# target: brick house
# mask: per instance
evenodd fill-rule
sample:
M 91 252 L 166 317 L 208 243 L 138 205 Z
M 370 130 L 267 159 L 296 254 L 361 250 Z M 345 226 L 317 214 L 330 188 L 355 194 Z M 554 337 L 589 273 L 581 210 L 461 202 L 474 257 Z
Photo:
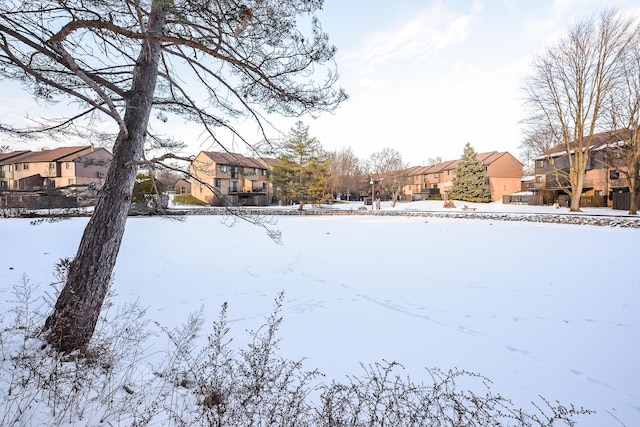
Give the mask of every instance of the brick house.
M 405 171 L 407 175 L 407 182 L 404 187 L 405 197 L 411 200 L 422 200 L 432 197 L 438 197 L 450 191 L 458 160 L 449 160 L 432 166 L 416 167 L 410 168 Z M 477 154 L 477 158 L 483 163 L 487 177 L 487 184 L 493 201 L 501 200 L 503 195 L 511 194 L 520 191 L 524 165 L 508 152 L 490 152 Z
M 261 159 L 250 158 L 238 153 L 201 151 L 192 162 L 189 168 L 191 179 L 191 195 L 209 204 L 216 206 L 263 206 L 268 205 L 271 199 L 272 191 L 268 178 L 268 163 Z
M 619 172 L 625 168 L 618 149 L 629 137 L 629 131 L 625 129 L 618 130 L 603 132 L 593 135 L 589 149 L 589 156 L 585 172 L 585 181 L 582 195 L 584 199 L 583 206 L 611 206 L 614 194 L 630 192 L 625 175 Z M 563 189 L 571 189 L 567 177 L 569 170 L 569 160 L 564 145 L 554 147 L 535 159 L 535 184 L 534 189 L 539 192 L 546 192 L 546 201 L 553 201 L 560 200 L 561 204 L 568 203 L 568 196 Z
M 50 150 L 32 151 L 17 151 L 9 153 L 0 154 L 0 189 L 13 190 L 31 190 L 43 188 L 57 188 L 76 185 L 84 185 L 95 184 L 102 187 L 112 156 L 105 148 L 95 148 L 91 146 L 75 146 L 73 147 L 62 147 Z

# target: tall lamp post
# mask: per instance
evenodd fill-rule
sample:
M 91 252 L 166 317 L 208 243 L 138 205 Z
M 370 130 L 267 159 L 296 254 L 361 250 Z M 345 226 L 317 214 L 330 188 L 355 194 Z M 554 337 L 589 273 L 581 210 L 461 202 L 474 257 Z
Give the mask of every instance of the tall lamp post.
M 374 197 L 375 193 L 374 192 L 375 181 L 372 177 L 370 181 L 370 182 L 372 190 L 371 194 L 372 212 L 374 211 Z

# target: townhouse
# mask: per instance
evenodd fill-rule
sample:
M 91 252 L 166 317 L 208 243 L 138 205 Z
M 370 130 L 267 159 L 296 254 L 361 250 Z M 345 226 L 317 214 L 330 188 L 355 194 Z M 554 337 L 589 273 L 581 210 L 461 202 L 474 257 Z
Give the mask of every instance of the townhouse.
M 211 205 L 218 206 L 237 206 L 241 205 L 256 206 L 267 206 L 271 201 L 273 192 L 269 180 L 269 160 L 251 158 L 238 153 L 201 151 L 191 163 L 189 170 L 191 177 L 191 195 Z
M 70 186 L 95 184 L 101 186 L 104 182 L 112 156 L 106 149 L 89 146 L 73 146 L 47 150 L 31 151 L 26 150 L 0 154 L 0 190 L 21 190 L 26 191 L 47 188 L 58 188 Z
M 628 129 L 613 130 L 592 135 L 587 164 L 585 170 L 585 179 L 583 188 L 581 206 L 611 206 L 618 209 L 629 209 L 629 187 L 626 177 L 622 172 L 626 169 L 624 160 L 625 146 L 630 136 Z M 565 191 L 572 189 L 567 178 L 570 168 L 570 160 L 565 147 L 560 145 L 546 151 L 535 159 L 535 182 L 531 189 L 543 195 L 546 203 L 557 202 L 563 205 L 568 204 L 568 196 Z
M 406 170 L 407 180 L 403 189 L 405 196 L 408 200 L 422 200 L 441 197 L 450 192 L 458 160 L 449 160 L 435 165 L 414 167 Z M 508 152 L 501 152 L 493 151 L 491 152 L 477 154 L 477 158 L 483 163 L 486 174 L 486 184 L 490 192 L 492 201 L 501 200 L 504 195 L 512 194 L 520 191 L 524 165 Z

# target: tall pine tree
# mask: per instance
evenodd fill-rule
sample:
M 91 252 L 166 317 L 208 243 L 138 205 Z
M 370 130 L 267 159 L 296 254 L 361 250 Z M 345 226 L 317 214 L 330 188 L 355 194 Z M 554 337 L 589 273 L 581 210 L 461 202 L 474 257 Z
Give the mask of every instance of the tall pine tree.
M 455 175 L 452 181 L 452 188 L 449 193 L 449 198 L 459 200 L 473 202 L 489 202 L 491 198 L 489 190 L 486 183 L 486 174 L 483 163 L 477 157 L 477 155 L 469 143 L 467 143 L 462 156 L 458 161 L 455 171 Z
M 326 200 L 329 195 L 328 187 L 329 171 L 329 156 L 323 149 L 319 141 L 314 138 L 309 137 L 308 128 L 299 120 L 290 131 L 289 136 L 281 148 L 281 153 L 278 157 L 279 162 L 272 169 L 271 179 L 276 193 L 279 197 L 298 202 L 300 211 L 306 203 L 320 203 Z

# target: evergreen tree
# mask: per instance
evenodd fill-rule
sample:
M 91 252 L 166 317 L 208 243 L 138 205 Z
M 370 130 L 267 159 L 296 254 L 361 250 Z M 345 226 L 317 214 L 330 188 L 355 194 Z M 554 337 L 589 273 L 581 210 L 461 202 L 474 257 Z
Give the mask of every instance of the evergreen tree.
M 491 198 L 489 190 L 486 183 L 486 174 L 483 163 L 477 157 L 476 153 L 469 143 L 467 143 L 462 156 L 458 161 L 455 171 L 455 175 L 452 181 L 452 188 L 449 194 L 449 198 L 459 200 L 473 202 L 489 202 Z
M 281 153 L 278 157 L 279 162 L 273 167 L 271 178 L 276 193 L 279 197 L 292 201 L 299 202 L 299 209 L 302 210 L 305 203 L 320 203 L 328 199 L 329 161 L 329 156 L 323 149 L 319 141 L 314 138 L 309 137 L 308 128 L 299 120 L 290 131 L 289 136 L 281 148 Z
M 147 173 L 137 173 L 132 192 L 131 201 L 135 203 L 136 202 L 141 202 L 145 201 L 152 195 L 156 195 L 158 190 L 163 191 L 160 187 L 161 183 L 153 181 L 151 176 Z

